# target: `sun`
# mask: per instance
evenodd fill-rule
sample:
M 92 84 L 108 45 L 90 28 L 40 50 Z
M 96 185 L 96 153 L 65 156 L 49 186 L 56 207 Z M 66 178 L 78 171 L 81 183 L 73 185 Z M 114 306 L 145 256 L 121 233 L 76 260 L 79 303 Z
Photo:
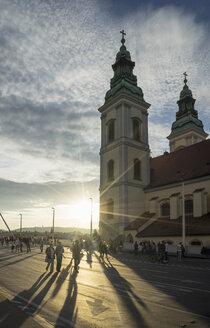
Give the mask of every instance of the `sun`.
M 89 200 L 78 200 L 78 201 L 72 204 L 66 205 L 59 205 L 56 207 L 57 219 L 57 223 L 58 221 L 58 217 L 60 218 L 59 222 L 63 222 L 63 225 L 67 226 L 72 225 L 76 227 L 90 228 L 91 212 L 91 201 Z M 98 227 L 99 215 L 99 204 L 93 202 L 92 215 L 93 224 L 93 228 L 97 228 Z

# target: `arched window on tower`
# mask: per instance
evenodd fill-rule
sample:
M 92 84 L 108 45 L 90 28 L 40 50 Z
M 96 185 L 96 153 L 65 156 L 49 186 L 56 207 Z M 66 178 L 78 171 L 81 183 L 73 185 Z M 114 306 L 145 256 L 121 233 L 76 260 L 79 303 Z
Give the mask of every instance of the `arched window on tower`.
M 114 162 L 113 160 L 109 160 L 107 166 L 107 173 L 108 181 L 114 180 Z
M 137 118 L 133 118 L 132 122 L 133 126 L 133 139 L 137 141 L 140 141 L 141 139 L 141 121 Z
M 107 219 L 113 219 L 114 215 L 113 216 L 114 207 L 114 203 L 113 199 L 109 199 L 107 202 Z
M 139 159 L 134 159 L 134 179 L 137 180 L 141 180 L 141 163 Z
M 107 131 L 107 142 L 110 143 L 114 141 L 115 137 L 115 122 L 113 119 L 108 122 Z
M 169 202 L 166 202 L 162 204 L 161 207 L 161 216 L 166 217 L 170 217 L 170 206 Z

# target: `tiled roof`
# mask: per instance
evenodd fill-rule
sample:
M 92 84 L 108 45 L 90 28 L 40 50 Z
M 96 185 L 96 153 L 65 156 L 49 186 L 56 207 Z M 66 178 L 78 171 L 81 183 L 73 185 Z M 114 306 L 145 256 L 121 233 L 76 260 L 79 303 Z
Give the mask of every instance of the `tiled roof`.
M 179 218 L 175 220 L 171 220 L 168 218 L 160 218 L 158 219 L 153 223 L 142 231 L 138 233 L 137 233 L 136 237 L 140 238 L 145 237 L 156 237 L 177 236 L 181 236 L 182 234 L 182 217 Z M 210 211 L 209 213 L 199 218 L 194 218 L 191 216 L 186 216 L 185 221 L 186 231 L 186 235 L 191 235 L 189 236 L 198 235 L 210 235 Z
M 170 184 L 182 181 L 181 180 L 183 176 L 183 181 L 187 180 L 204 177 L 210 175 L 210 139 L 208 139 L 203 141 L 179 150 L 156 157 L 150 159 L 150 169 L 151 181 L 149 185 L 145 189 L 145 190 L 156 187 Z
M 142 214 L 141 217 L 140 217 L 133 221 L 124 228 L 125 231 L 133 230 L 137 231 L 140 226 L 141 226 L 155 215 L 154 213 L 153 213 L 146 212 Z

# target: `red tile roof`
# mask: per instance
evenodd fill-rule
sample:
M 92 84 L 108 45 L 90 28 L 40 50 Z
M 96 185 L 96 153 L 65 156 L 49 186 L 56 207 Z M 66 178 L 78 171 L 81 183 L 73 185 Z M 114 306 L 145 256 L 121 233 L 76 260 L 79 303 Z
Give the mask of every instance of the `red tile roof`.
M 175 220 L 172 220 L 164 218 L 160 218 L 155 221 L 149 226 L 142 231 L 138 233 L 137 233 L 136 237 L 140 238 L 145 237 L 155 237 L 178 236 L 182 236 L 182 217 L 179 218 Z M 210 211 L 209 213 L 199 218 L 194 218 L 191 216 L 186 216 L 185 220 L 186 230 L 186 235 L 191 235 L 189 236 L 198 235 L 210 235 Z
M 156 187 L 174 183 L 181 181 L 182 175 L 184 180 L 188 180 L 192 179 L 199 178 L 210 175 L 210 139 L 200 142 L 182 149 L 153 158 L 151 158 L 150 165 L 150 170 L 151 180 L 149 185 L 145 189 L 145 190 Z

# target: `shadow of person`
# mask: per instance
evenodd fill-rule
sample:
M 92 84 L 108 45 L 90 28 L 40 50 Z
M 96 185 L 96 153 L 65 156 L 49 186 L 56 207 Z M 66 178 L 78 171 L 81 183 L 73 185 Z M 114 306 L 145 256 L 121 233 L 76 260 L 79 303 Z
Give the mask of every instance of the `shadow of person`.
M 137 327 L 146 328 L 148 327 L 140 312 L 133 301 L 131 297 L 133 297 L 138 304 L 143 308 L 147 310 L 148 310 L 146 305 L 143 300 L 140 299 L 134 292 L 132 288 L 133 286 L 126 279 L 122 277 L 119 273 L 113 266 L 110 261 L 106 262 L 105 262 L 104 258 L 103 260 L 95 253 L 96 259 L 97 257 L 102 266 L 104 270 L 104 272 L 106 276 L 111 283 L 117 293 L 121 298 L 125 306 L 129 311 L 132 317 L 135 321 L 137 325 Z
M 77 291 L 78 289 L 76 279 L 77 275 L 77 271 L 75 270 L 71 267 L 70 274 L 69 283 L 66 298 L 64 302 L 63 306 L 58 316 L 55 326 L 55 328 L 59 328 L 62 326 L 70 327 L 74 327 L 76 321 L 77 315 L 77 309 L 75 309 L 77 296 Z
M 8 300 L 1 304 L 0 303 L 0 307 L 3 309 L 4 305 L 7 304 L 7 311 L 4 316 L 2 320 L 1 318 L 0 325 L 2 327 L 21 327 L 23 323 L 27 320 L 28 317 L 24 314 L 18 315 L 15 318 L 15 326 L 14 323 L 14 313 L 13 311 L 17 311 L 20 312 L 20 311 L 17 307 L 12 310 L 12 312 L 10 312 L 11 307 L 11 303 L 18 305 L 18 307 L 22 308 L 29 307 L 32 301 L 30 301 L 34 294 L 48 278 L 49 278 L 50 274 L 46 275 L 43 272 L 38 278 L 35 282 L 29 289 L 25 290 L 24 290 L 18 294 L 9 302 Z M 34 312 L 33 310 L 34 313 L 37 308 L 37 303 L 35 308 L 34 306 Z M 12 325 L 10 324 L 13 323 Z
M 19 262 L 21 262 L 27 260 L 27 259 L 38 255 L 39 254 L 33 254 L 31 255 L 27 255 L 24 257 L 20 257 L 22 258 L 18 259 L 15 261 L 7 263 L 1 266 L 0 267 L 1 268 L 8 266 L 10 266 Z M 18 255 L 17 254 L 15 255 L 14 253 L 14 257 Z
M 62 285 L 66 279 L 69 273 L 69 271 L 72 265 L 72 260 L 73 262 L 72 258 L 70 262 L 66 267 L 67 268 L 63 268 L 57 280 L 56 279 L 55 287 L 51 296 L 51 298 L 54 298 L 56 296 Z
M 57 277 L 58 273 L 59 272 L 55 272 L 51 277 L 46 284 L 34 298 L 28 302 L 25 308 L 25 310 L 29 312 L 31 316 L 32 315 L 35 314 L 35 311 L 36 313 L 38 308 L 40 310 L 37 312 L 40 312 L 44 305 L 45 306 L 47 302 L 47 301 L 44 300 L 49 290 Z M 53 273 L 49 273 L 48 276 L 49 276 Z

